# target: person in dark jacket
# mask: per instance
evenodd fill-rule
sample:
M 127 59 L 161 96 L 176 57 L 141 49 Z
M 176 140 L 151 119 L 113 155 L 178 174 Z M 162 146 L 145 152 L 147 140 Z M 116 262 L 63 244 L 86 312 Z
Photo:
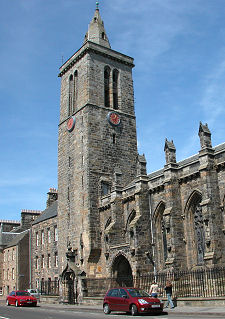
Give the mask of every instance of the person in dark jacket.
M 169 303 L 172 310 L 173 307 L 174 309 L 174 305 L 172 299 L 172 284 L 169 280 L 166 282 L 166 286 L 164 288 L 166 292 L 167 297 L 167 301 L 165 305 L 165 308 L 168 308 Z

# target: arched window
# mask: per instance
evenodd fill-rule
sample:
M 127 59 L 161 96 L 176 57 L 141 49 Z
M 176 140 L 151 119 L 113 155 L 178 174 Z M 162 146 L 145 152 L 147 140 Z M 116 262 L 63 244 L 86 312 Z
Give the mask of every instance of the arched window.
M 190 197 L 187 203 L 185 213 L 186 216 L 185 221 L 185 238 L 187 246 L 186 248 L 187 254 L 187 261 L 190 268 L 197 265 L 204 265 L 205 243 L 205 236 L 203 219 L 201 203 L 202 198 L 200 192 L 194 191 Z
M 112 220 L 112 219 L 113 218 L 109 217 L 105 225 L 105 229 L 111 224 Z
M 126 228 L 126 232 L 127 230 L 127 229 L 132 221 L 133 221 L 136 216 L 136 212 L 137 211 L 133 210 L 132 211 L 129 215 L 127 219 Z
M 110 71 L 109 67 L 105 67 L 104 74 L 104 101 L 105 107 L 110 107 L 110 92 L 109 87 Z
M 74 73 L 73 94 L 73 112 L 75 112 L 75 109 L 77 105 L 78 89 L 78 72 L 77 69 Z
M 165 208 L 165 204 L 161 202 L 158 206 L 154 215 L 155 231 L 156 247 L 155 254 L 156 252 L 157 267 L 160 271 L 164 268 L 166 260 L 168 256 L 168 249 L 167 236 L 167 232 L 166 228 L 168 228 L 165 224 L 165 219 L 164 221 L 163 215 Z
M 105 39 L 105 34 L 106 33 L 102 32 L 102 39 Z
M 69 117 L 72 113 L 73 99 L 73 75 L 70 75 L 69 80 L 69 94 L 68 109 L 68 115 Z
M 101 184 L 101 196 L 105 196 L 109 194 L 110 192 L 110 184 L 108 182 L 104 181 L 102 181 Z
M 113 107 L 114 109 L 118 109 L 118 74 L 119 74 L 118 70 L 114 69 L 113 72 Z

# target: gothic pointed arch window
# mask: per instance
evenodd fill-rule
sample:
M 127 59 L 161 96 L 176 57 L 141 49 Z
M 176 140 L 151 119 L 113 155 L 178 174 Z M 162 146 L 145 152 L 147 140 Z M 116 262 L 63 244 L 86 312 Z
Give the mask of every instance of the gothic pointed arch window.
M 136 211 L 134 210 L 132 210 L 127 219 L 125 230 L 127 233 L 129 226 L 136 216 Z
M 104 103 L 105 107 L 110 107 L 110 69 L 107 65 L 104 70 Z
M 200 192 L 194 192 L 190 197 L 187 204 L 186 213 L 186 223 L 185 232 L 187 247 L 186 246 L 187 252 L 187 261 L 190 268 L 197 265 L 204 265 L 205 243 L 205 239 L 204 224 L 203 219 L 202 208 L 200 204 L 202 199 Z
M 74 73 L 73 88 L 73 111 L 72 109 L 73 113 L 74 113 L 77 106 L 78 90 L 78 72 L 76 69 Z
M 69 78 L 69 91 L 68 106 L 68 115 L 69 117 L 72 113 L 73 103 L 73 91 L 74 87 L 73 89 L 74 84 L 73 75 L 71 74 Z
M 111 224 L 112 220 L 112 218 L 110 216 L 106 222 L 105 227 L 105 229 Z
M 161 270 L 165 267 L 165 263 L 167 259 L 168 255 L 167 233 L 167 232 L 171 231 L 166 226 L 163 214 L 165 210 L 165 205 L 162 201 L 156 209 L 154 216 L 154 232 L 156 251 L 155 249 L 156 257 L 157 269 Z
M 113 107 L 114 109 L 118 109 L 118 77 L 119 73 L 117 69 L 114 69 L 113 72 Z

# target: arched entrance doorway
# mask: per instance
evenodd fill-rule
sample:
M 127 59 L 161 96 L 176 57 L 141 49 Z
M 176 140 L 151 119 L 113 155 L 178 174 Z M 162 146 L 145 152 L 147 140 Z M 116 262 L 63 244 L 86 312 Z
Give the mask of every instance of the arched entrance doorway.
M 76 299 L 75 276 L 75 274 L 73 270 L 67 265 L 66 269 L 63 272 L 61 276 L 62 288 L 62 299 L 63 303 L 74 304 Z
M 122 255 L 120 255 L 115 258 L 115 259 L 112 266 L 112 275 L 116 280 L 116 281 L 121 287 L 123 286 L 132 287 L 133 285 L 133 281 L 132 270 L 129 261 Z

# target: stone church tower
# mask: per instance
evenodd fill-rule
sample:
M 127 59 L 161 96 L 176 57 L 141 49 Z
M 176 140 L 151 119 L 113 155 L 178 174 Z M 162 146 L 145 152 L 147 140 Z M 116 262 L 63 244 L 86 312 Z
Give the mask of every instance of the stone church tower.
M 82 46 L 72 57 L 61 66 L 59 76 L 61 80 L 61 98 L 59 132 L 58 153 L 58 190 L 59 272 L 63 272 L 67 266 L 66 256 L 76 264 L 79 268 L 88 275 L 96 275 L 96 269 L 101 268 L 99 261 L 101 257 L 101 232 L 99 212 L 99 199 L 113 192 L 121 192 L 122 187 L 128 184 L 135 178 L 137 171 L 137 150 L 136 123 L 134 111 L 133 82 L 132 77 L 133 59 L 111 49 L 97 3 L 93 19 L 90 24 Z

